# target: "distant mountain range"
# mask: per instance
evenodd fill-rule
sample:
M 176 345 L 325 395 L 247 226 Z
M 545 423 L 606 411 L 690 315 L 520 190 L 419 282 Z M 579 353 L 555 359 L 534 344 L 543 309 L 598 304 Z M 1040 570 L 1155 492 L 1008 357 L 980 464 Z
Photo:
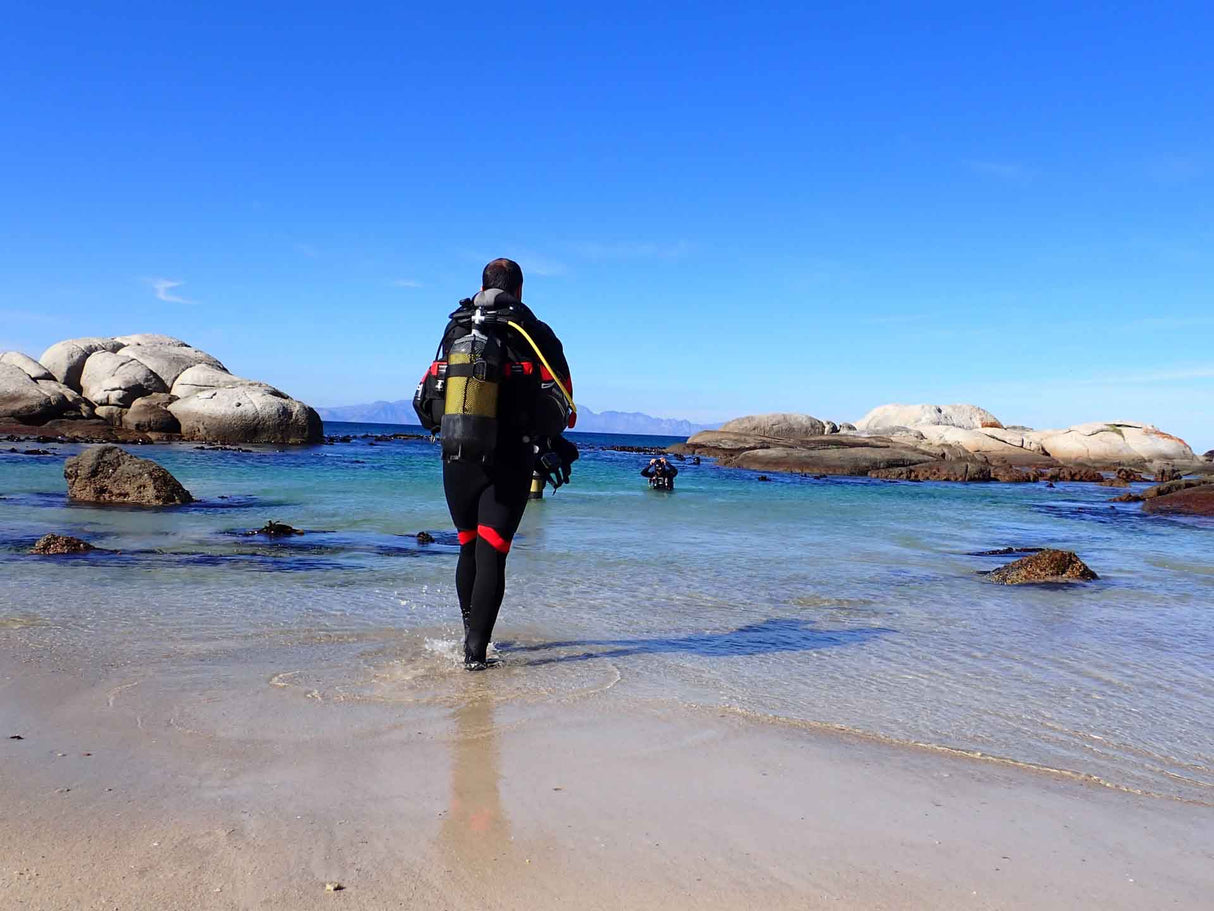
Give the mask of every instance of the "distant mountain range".
M 660 418 L 637 412 L 606 411 L 598 413 L 582 406 L 578 413 L 577 432 L 673 436 L 689 436 L 704 429 L 713 429 L 720 424 L 699 424 L 680 419 Z M 418 423 L 410 400 L 380 401 L 367 404 L 316 408 L 323 420 L 366 423 L 413 424 Z

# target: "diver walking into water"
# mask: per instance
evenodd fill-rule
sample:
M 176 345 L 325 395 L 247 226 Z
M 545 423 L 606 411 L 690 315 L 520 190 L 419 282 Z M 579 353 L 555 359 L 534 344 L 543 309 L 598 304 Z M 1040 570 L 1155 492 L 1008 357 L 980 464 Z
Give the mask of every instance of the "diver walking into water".
M 674 491 L 674 479 L 679 470 L 663 456 L 649 460 L 649 464 L 641 471 L 641 475 L 649 480 L 649 487 L 655 490 Z
M 556 488 L 569 481 L 571 463 L 578 458 L 577 447 L 561 435 L 577 422 L 570 373 L 560 340 L 522 301 L 523 275 L 517 262 L 498 258 L 484 267 L 481 290 L 451 313 L 435 358 L 418 385 L 413 404 L 423 428 L 441 435 L 444 491 L 460 544 L 456 584 L 465 633 L 465 668 L 478 671 L 490 665 L 486 652 L 504 595 L 506 559 L 531 492 L 533 473 L 537 472 Z

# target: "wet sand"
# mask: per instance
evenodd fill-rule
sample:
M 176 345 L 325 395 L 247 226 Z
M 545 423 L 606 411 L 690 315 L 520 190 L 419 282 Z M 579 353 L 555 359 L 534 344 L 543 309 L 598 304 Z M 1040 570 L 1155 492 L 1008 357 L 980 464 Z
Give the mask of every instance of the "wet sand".
M 120 668 L 68 672 L 9 653 L 0 656 L 0 890 L 4 908 L 543 908 L 1084 908 L 1207 907 L 1214 890 L 1214 808 L 1142 796 L 1008 766 L 711 711 L 606 696 L 538 703 L 499 700 L 492 674 L 451 674 L 451 699 L 413 705 L 337 705 L 224 667 L 183 701 L 180 686 Z

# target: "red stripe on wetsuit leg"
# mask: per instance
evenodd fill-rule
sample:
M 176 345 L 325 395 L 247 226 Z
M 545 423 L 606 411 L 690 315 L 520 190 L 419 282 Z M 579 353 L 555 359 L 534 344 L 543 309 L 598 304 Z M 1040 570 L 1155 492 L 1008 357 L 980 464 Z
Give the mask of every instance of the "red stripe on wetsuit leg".
M 473 541 L 477 539 L 477 532 L 474 530 L 458 530 L 458 539 L 461 546 L 471 543 Z
M 483 525 L 479 525 L 477 531 L 479 535 L 496 550 L 504 554 L 509 552 L 511 546 L 511 542 L 500 535 L 496 530 L 489 526 Z

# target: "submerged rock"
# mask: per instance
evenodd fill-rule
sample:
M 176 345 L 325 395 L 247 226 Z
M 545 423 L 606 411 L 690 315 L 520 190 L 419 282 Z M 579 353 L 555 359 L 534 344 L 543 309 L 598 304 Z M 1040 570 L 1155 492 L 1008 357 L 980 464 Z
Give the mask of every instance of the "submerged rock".
M 64 471 L 70 499 L 86 502 L 156 506 L 181 505 L 193 502 L 193 497 L 170 472 L 151 460 L 136 457 L 113 445 L 102 445 L 90 448 L 66 461 Z
M 1023 558 L 991 572 L 988 577 L 996 583 L 1011 585 L 1043 583 L 1092 581 L 1100 578 L 1074 552 L 1047 549 Z
M 295 528 L 289 525 L 271 520 L 264 526 L 260 529 L 252 530 L 244 533 L 245 536 L 264 536 L 272 538 L 303 535 L 304 531 Z
M 31 554 L 40 555 L 65 555 L 86 553 L 96 551 L 96 547 L 78 538 L 50 533 L 39 539 L 30 551 Z
M 992 550 L 972 552 L 968 556 L 1005 556 L 1017 554 L 1038 553 L 1042 552 L 1045 548 L 1037 547 L 1009 547 L 1011 546 Z
M 1143 502 L 1144 498 L 1137 494 L 1127 492 L 1116 497 L 1111 498 L 1110 502 Z

